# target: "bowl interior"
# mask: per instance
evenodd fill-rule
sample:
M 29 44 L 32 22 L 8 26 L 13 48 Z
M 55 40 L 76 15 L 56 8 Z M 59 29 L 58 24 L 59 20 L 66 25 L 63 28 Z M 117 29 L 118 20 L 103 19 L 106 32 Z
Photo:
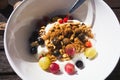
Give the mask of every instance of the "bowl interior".
M 32 32 L 35 28 L 35 26 L 36 22 L 44 16 L 49 16 L 51 17 L 57 15 L 66 14 L 75 1 L 76 0 L 70 0 L 72 1 L 66 0 L 67 1 L 59 0 L 51 0 L 53 1 L 49 0 L 46 1 L 42 0 L 29 0 L 31 1 L 27 1 L 22 4 L 19 8 L 15 10 L 11 18 L 8 23 L 7 34 L 7 41 L 9 49 L 9 52 L 13 54 L 16 57 L 18 57 L 23 60 L 30 61 L 35 61 L 34 57 L 31 55 L 30 54 L 28 44 L 29 41 L 28 40 Z M 85 3 L 73 13 L 72 14 L 74 18 L 84 22 L 87 20 L 89 19 L 87 18 L 86 20 L 86 18 L 88 14 L 88 7 L 87 3 Z M 13 47 L 10 47 L 11 46 Z
M 11 62 L 12 63 L 16 64 L 12 66 L 21 77 L 23 78 L 23 75 L 32 80 L 35 78 L 33 77 L 32 77 L 40 68 L 38 66 L 36 62 L 37 62 L 35 58 L 32 54 L 31 56 L 29 50 L 28 44 L 29 46 L 28 40 L 32 32 L 35 28 L 36 22 L 44 16 L 49 16 L 51 17 L 57 15 L 66 14 L 69 10 L 75 1 L 76 0 L 26 0 L 15 10 L 8 22 L 6 32 L 6 39 L 5 39 L 7 51 L 9 53 L 8 56 L 10 56 L 9 59 Z M 92 8 L 91 7 L 88 3 L 89 2 L 86 2 L 74 12 L 72 13 L 73 17 L 81 21 L 85 22 L 89 24 L 89 23 L 92 18 L 92 16 L 90 16 L 92 14 L 91 12 Z M 45 77 L 50 74 L 45 75 L 43 74 L 47 72 L 40 71 L 42 72 L 41 76 Z M 28 66 L 32 67 L 28 69 Z M 28 75 L 27 74 L 27 73 L 32 73 Z M 35 70 L 30 70 L 30 69 L 34 69 Z M 38 74 L 35 75 L 39 76 Z M 41 73 L 39 72 L 38 72 L 39 74 Z M 23 68 L 24 65 L 24 70 Z M 22 74 L 21 72 L 22 70 Z M 54 80 L 54 78 L 52 79 Z M 89 17 L 88 16 L 89 14 Z

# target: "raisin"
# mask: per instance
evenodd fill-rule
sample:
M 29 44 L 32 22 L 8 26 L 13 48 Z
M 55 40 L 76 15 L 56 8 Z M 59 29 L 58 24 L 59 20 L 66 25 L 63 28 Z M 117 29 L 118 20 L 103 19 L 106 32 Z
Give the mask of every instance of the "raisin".
M 75 29 L 75 37 L 77 37 L 80 33 L 81 35 L 82 31 L 78 29 Z
M 65 37 L 68 38 L 70 38 L 73 33 L 71 29 L 69 32 L 68 30 L 65 34 Z
M 85 35 L 83 34 L 79 34 L 78 36 L 79 40 L 83 42 L 84 44 L 85 40 Z

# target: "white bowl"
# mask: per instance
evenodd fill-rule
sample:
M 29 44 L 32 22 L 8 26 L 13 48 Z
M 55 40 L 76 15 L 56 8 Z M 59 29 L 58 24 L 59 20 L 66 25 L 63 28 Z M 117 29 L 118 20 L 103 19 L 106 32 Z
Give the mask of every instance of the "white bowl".
M 78 75 L 69 75 L 65 74 L 55 75 L 49 73 L 42 70 L 41 69 L 38 65 L 35 58 L 31 55 L 30 54 L 28 45 L 28 40 L 31 34 L 35 27 L 36 21 L 43 17 L 47 15 L 52 16 L 59 14 L 66 14 L 69 10 L 71 6 L 76 1 L 74 0 L 26 0 L 14 11 L 12 15 L 8 21 L 5 31 L 4 41 L 5 49 L 8 60 L 10 63 L 10 64 L 15 71 L 22 79 L 27 80 L 70 80 L 93 80 L 104 79 L 112 71 L 118 60 L 118 56 L 115 60 L 112 60 L 116 62 L 111 66 L 111 67 L 105 75 L 101 76 L 103 72 L 102 69 L 106 68 L 107 67 L 106 64 L 109 64 L 107 56 L 108 57 L 112 59 L 114 58 L 111 55 L 111 47 L 110 48 L 110 54 L 104 53 L 102 52 L 107 52 L 106 50 L 106 45 L 108 44 L 109 46 L 109 43 L 106 44 L 106 40 L 102 39 L 108 36 L 104 36 L 104 34 L 100 34 L 100 31 L 98 31 L 104 28 L 99 26 L 98 24 L 98 28 L 94 28 L 95 31 L 93 32 L 96 32 L 96 37 L 99 39 L 97 44 L 98 48 L 98 52 L 100 52 L 98 56 L 95 60 L 91 61 L 85 60 L 86 68 L 78 72 Z M 93 16 L 91 3 L 89 2 L 90 1 L 86 2 L 73 13 L 72 12 L 73 17 L 86 23 L 91 24 L 93 20 Z M 102 48 L 100 50 L 99 44 L 103 47 L 104 44 L 104 49 Z M 102 64 L 105 59 L 105 65 Z M 96 4 L 99 5 L 98 3 L 96 0 Z M 116 46 L 116 43 L 113 43 L 113 45 L 115 44 Z M 111 39 L 109 36 L 108 39 Z M 103 38 L 100 37 L 103 36 Z M 118 38 L 117 41 L 119 40 Z M 103 40 L 102 42 L 100 41 Z M 116 54 L 115 57 L 117 56 Z M 106 56 L 106 60 L 105 58 Z

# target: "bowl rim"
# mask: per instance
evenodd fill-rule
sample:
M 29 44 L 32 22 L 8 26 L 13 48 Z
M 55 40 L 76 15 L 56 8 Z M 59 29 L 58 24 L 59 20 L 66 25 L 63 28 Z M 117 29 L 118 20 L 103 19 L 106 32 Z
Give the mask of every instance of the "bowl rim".
M 6 55 L 9 62 L 13 69 L 18 75 L 19 76 L 23 79 L 27 80 L 26 79 L 25 75 L 24 77 L 21 72 L 19 72 L 18 68 L 17 68 L 9 55 L 9 53 L 7 47 L 7 41 L 6 37 L 7 33 L 7 26 L 8 26 L 11 19 L 12 15 L 14 15 L 14 14 L 18 9 L 19 11 L 19 7 L 20 7 L 24 4 L 26 4 L 24 3 L 28 1 L 26 0 L 24 0 L 12 13 L 9 18 L 7 22 L 4 34 L 4 46 Z M 111 72 L 109 73 L 105 74 L 107 75 L 103 77 L 105 78 L 110 75 L 113 70 L 115 69 L 111 70 Z M 114 65 L 116 66 L 118 62 L 119 59 L 118 59 L 116 64 Z M 105 5 L 109 6 L 106 4 L 105 4 Z M 103 0 L 102 1 L 105 3 Z M 97 1 L 96 0 L 96 2 L 97 2 Z M 98 2 L 99 2 L 99 1 L 98 0 Z

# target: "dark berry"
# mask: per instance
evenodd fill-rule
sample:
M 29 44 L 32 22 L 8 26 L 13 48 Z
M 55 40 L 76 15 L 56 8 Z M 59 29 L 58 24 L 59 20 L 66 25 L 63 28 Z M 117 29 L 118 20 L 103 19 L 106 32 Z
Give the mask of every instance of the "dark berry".
M 39 45 L 44 45 L 44 40 L 41 38 L 39 36 L 37 40 Z
M 56 16 L 52 17 L 51 20 L 50 18 L 51 22 L 55 22 L 59 19 L 61 18 L 57 16 L 55 17 Z
M 79 68 L 82 69 L 84 68 L 84 65 L 82 61 L 81 60 L 77 60 L 79 61 L 76 61 L 75 65 Z
M 38 37 L 38 35 L 39 35 L 37 31 L 35 31 L 31 34 Z
M 73 20 L 73 16 L 69 16 L 69 20 Z
M 44 16 L 43 19 L 45 22 L 49 22 L 50 20 L 51 19 L 47 16 Z
M 61 55 L 60 54 L 59 50 L 55 50 L 53 53 L 53 55 L 57 57 Z
M 38 36 L 39 35 L 37 31 L 34 31 L 31 35 L 29 39 L 29 41 L 30 43 L 36 41 Z
M 75 37 L 79 37 L 77 36 L 82 33 L 80 30 L 75 30 Z
M 62 48 L 61 41 L 56 38 L 55 37 L 52 41 L 52 42 L 56 47 L 58 49 Z
M 40 20 L 38 23 L 38 25 L 39 27 L 46 26 L 47 21 L 46 23 L 44 20 Z
M 37 47 L 31 47 L 30 51 L 32 54 L 36 54 L 37 52 Z

